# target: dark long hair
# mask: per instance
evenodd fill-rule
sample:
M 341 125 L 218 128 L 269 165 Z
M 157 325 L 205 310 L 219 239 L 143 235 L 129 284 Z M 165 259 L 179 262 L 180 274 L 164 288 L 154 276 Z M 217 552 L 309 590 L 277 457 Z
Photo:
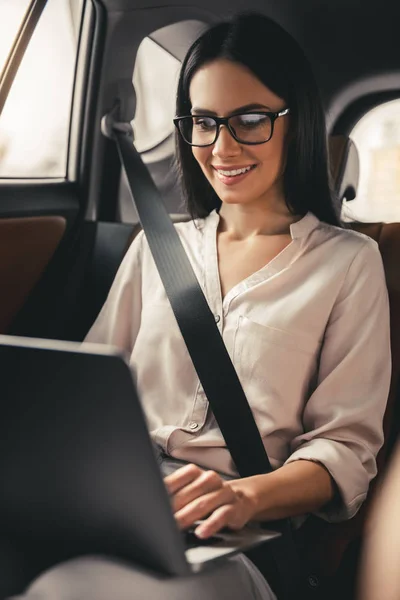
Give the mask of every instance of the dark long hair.
M 286 105 L 290 107 L 290 135 L 284 179 L 285 202 L 292 214 L 305 215 L 310 209 L 321 221 L 340 226 L 339 209 L 332 190 L 329 173 L 325 117 L 320 93 L 309 63 L 298 43 L 279 25 L 267 17 L 253 13 L 241 13 L 228 22 L 220 23 L 210 28 L 193 43 L 182 64 L 177 91 L 177 115 L 189 115 L 191 108 L 189 89 L 194 74 L 204 65 L 216 59 L 224 58 L 247 67 L 267 87 L 286 101 Z M 177 162 L 189 213 L 194 217 L 204 217 L 221 205 L 221 201 L 205 177 L 193 155 L 191 147 L 184 142 L 176 131 Z

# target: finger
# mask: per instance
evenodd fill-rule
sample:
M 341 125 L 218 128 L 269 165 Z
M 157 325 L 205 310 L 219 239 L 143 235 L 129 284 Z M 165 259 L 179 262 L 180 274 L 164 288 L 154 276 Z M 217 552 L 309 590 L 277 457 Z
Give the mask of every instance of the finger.
M 203 471 L 198 477 L 189 484 L 181 489 L 174 495 L 173 502 L 173 510 L 176 512 L 197 498 L 222 488 L 224 483 L 221 477 L 213 471 Z
M 200 519 L 207 517 L 211 514 L 218 508 L 224 505 L 229 504 L 235 501 L 234 495 L 231 489 L 223 487 L 218 490 L 202 496 L 194 500 L 175 513 L 175 517 L 179 528 L 184 529 L 191 526 Z
M 217 509 L 205 520 L 199 526 L 195 531 L 199 537 L 208 537 L 213 535 L 225 527 L 227 527 L 232 530 L 240 530 L 249 522 L 250 516 L 240 497 L 235 494 L 235 501 L 225 505 Z
M 166 485 L 168 492 L 172 495 L 176 493 L 183 488 L 189 484 L 198 477 L 200 476 L 203 471 L 196 465 L 192 464 L 188 464 L 169 475 L 164 478 L 164 484 Z
M 208 518 L 195 529 L 195 533 L 199 538 L 205 539 L 214 535 L 226 527 L 229 527 L 232 521 L 236 521 L 235 516 L 235 512 L 236 506 L 231 504 L 225 504 L 214 511 L 209 518 Z

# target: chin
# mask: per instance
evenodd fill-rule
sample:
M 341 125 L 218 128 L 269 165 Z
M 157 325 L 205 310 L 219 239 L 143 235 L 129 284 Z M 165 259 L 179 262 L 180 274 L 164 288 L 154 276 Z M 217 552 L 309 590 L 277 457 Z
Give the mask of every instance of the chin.
M 257 195 L 253 194 L 249 194 L 244 191 L 227 191 L 225 190 L 219 194 L 219 190 L 214 188 L 219 198 L 223 204 L 232 205 L 247 205 L 254 204 L 257 199 Z
M 216 193 L 220 199 L 222 203 L 229 204 L 241 204 L 246 203 L 246 200 L 244 200 L 243 195 L 233 194 L 220 194 Z

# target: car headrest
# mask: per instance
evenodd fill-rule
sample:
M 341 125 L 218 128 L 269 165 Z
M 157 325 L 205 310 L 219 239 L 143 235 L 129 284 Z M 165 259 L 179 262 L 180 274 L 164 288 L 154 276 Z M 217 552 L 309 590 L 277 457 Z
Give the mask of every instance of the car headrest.
M 350 138 L 343 135 L 337 135 L 329 137 L 329 150 L 331 170 L 335 190 L 340 201 L 347 200 L 353 200 L 356 196 L 359 179 L 359 157 L 357 148 L 354 142 Z

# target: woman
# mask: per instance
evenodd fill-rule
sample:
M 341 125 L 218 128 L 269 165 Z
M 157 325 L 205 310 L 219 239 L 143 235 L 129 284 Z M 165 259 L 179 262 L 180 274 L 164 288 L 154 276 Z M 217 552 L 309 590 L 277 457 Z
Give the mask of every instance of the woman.
M 354 516 L 366 496 L 369 482 L 376 472 L 375 457 L 383 439 L 382 422 L 390 378 L 388 301 L 381 259 L 376 243 L 365 236 L 341 228 L 329 184 L 323 106 L 309 65 L 297 43 L 273 21 L 259 15 L 241 15 L 204 33 L 191 47 L 182 66 L 177 95 L 177 156 L 192 221 L 176 226 L 238 373 L 275 472 L 239 480 L 184 344 L 143 234 L 136 238 L 122 263 L 106 303 L 86 340 L 114 344 L 128 352 L 153 438 L 163 456 L 166 482 L 179 528 L 185 528 L 204 518 L 196 533 L 204 539 L 226 526 L 237 530 L 252 520 L 269 520 L 315 513 L 334 522 Z M 236 577 L 246 584 L 246 598 L 274 598 L 268 584 L 245 557 L 234 559 Z M 154 588 L 152 598 L 178 597 L 164 585 L 162 593 Z M 190 582 L 190 591 L 205 584 Z

